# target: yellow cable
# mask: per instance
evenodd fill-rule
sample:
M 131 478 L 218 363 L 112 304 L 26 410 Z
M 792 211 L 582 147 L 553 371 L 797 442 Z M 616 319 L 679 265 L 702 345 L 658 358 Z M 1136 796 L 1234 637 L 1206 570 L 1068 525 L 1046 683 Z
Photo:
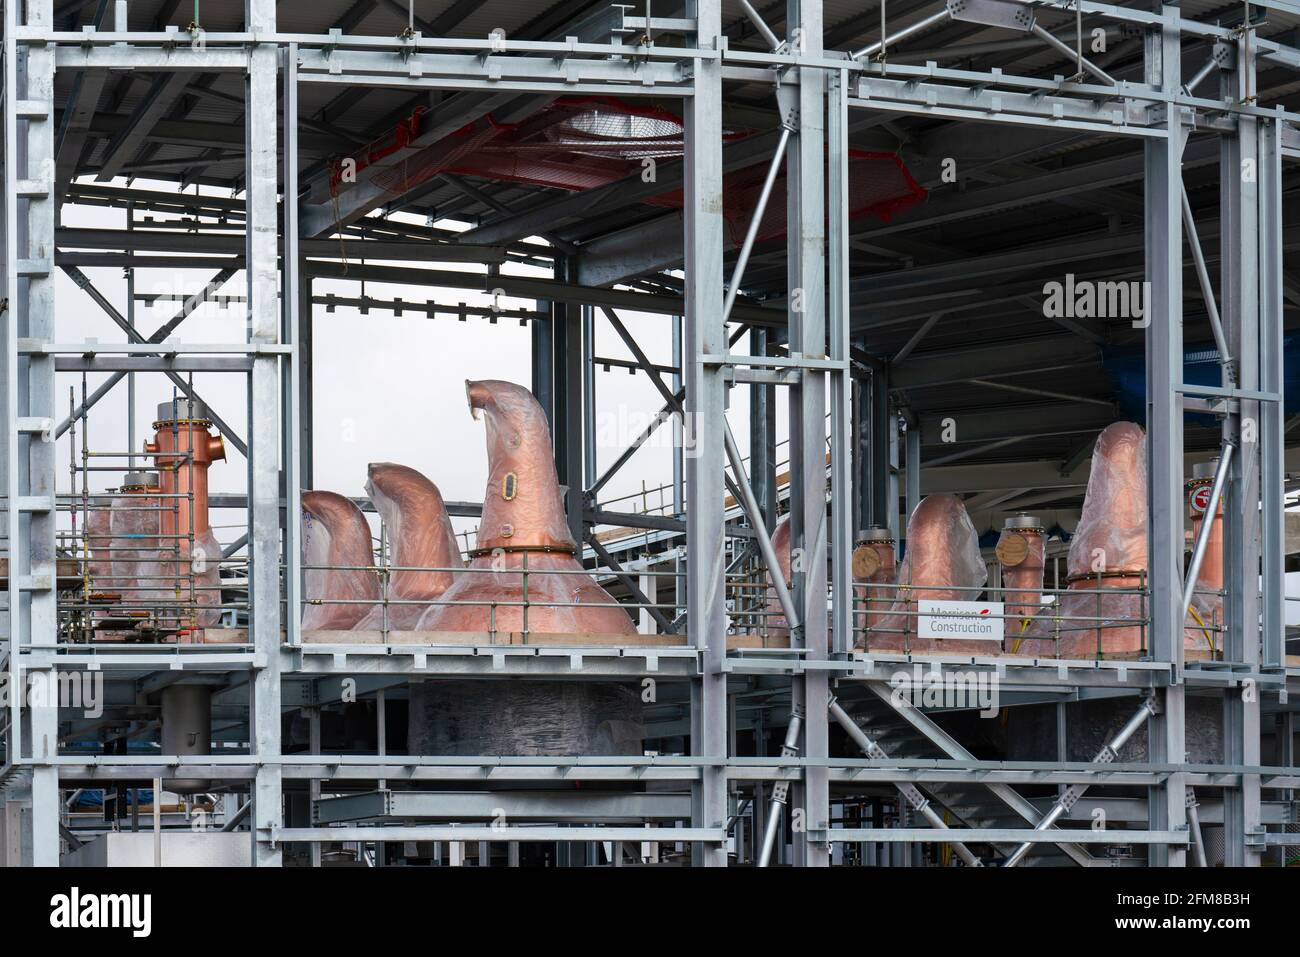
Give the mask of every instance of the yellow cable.
M 1012 649 L 1012 654 L 1016 654 L 1025 639 L 1018 636 Z M 1024 618 L 1022 622 L 1019 634 L 1022 637 L 1030 622 L 1030 618 Z
M 1198 613 L 1195 608 L 1189 605 L 1189 611 L 1200 626 L 1207 639 L 1211 651 L 1212 657 L 1216 654 L 1216 649 L 1214 640 L 1205 622 Z

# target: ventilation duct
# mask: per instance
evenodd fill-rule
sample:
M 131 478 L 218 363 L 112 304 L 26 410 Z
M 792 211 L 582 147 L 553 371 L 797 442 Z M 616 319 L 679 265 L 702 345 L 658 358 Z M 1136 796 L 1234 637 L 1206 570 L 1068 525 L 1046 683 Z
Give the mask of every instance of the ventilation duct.
M 538 113 L 519 123 L 499 123 L 490 115 L 474 121 L 409 157 L 375 172 L 370 182 L 394 196 L 404 195 L 438 175 L 451 174 L 579 192 L 603 186 L 645 173 L 657 161 L 683 157 L 685 133 L 681 119 L 667 110 L 637 105 L 610 96 L 558 97 Z M 895 153 L 849 150 L 847 214 L 851 220 L 874 215 L 884 221 L 923 200 L 927 194 Z M 724 174 L 724 214 L 730 246 L 740 245 L 750 224 L 767 171 L 763 163 Z M 330 189 L 336 195 L 346 188 L 344 169 L 353 174 L 405 148 L 419 134 L 423 111 L 416 112 L 379 140 L 332 166 Z M 769 204 L 759 228 L 759 242 L 786 234 L 785 204 Z M 674 209 L 683 209 L 684 191 L 676 188 L 644 199 L 647 204 Z M 727 143 L 753 135 L 749 129 L 727 129 L 722 138 Z M 785 189 L 783 174 L 774 185 L 778 196 Z

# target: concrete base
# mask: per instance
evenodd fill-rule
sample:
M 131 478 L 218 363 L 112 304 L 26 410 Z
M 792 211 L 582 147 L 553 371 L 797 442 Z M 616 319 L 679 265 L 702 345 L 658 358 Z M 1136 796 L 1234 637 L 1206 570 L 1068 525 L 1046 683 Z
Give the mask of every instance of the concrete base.
M 187 830 L 162 832 L 162 867 L 252 866 L 251 839 L 247 832 L 198 832 Z M 63 856 L 60 866 L 79 867 L 152 867 L 155 862 L 155 836 L 152 831 L 108 833 Z
M 484 755 L 555 756 L 588 755 L 641 755 L 644 735 L 638 686 L 625 683 L 562 681 L 430 681 L 411 684 L 408 747 L 411 754 L 467 756 Z

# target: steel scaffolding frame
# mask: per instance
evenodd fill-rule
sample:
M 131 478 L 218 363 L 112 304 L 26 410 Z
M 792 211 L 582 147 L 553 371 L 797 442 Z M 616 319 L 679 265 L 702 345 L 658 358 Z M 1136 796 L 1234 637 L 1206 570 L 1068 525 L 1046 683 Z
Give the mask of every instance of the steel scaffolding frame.
M 850 56 L 825 48 L 821 0 L 787 0 L 788 35 L 764 53 L 727 47 L 720 0 L 690 0 L 681 20 L 623 18 L 640 29 L 678 28 L 691 43 L 635 47 L 585 37 L 538 41 L 281 33 L 274 0 L 246 0 L 242 32 L 56 31 L 52 0 L 4 3 L 4 315 L 8 595 L 2 659 L 13 689 L 29 674 L 71 668 L 135 674 L 171 670 L 247 672 L 251 754 L 227 759 L 59 756 L 57 707 L 27 707 L 11 696 L 2 778 L 30 773 L 34 863 L 59 863 L 59 783 L 164 776 L 179 768 L 250 784 L 253 862 L 280 865 L 283 842 L 338 840 L 644 840 L 658 829 L 536 829 L 508 839 L 489 829 L 286 827 L 283 805 L 285 779 L 513 780 L 547 775 L 689 782 L 691 827 L 673 831 L 702 866 L 726 866 L 732 782 L 789 782 L 804 826 L 792 836 L 795 864 L 828 866 L 834 842 L 952 841 L 947 829 L 832 829 L 830 783 L 973 781 L 988 783 L 1129 784 L 1148 788 L 1146 830 L 1070 833 L 1071 843 L 1147 843 L 1151 865 L 1186 864 L 1188 788 L 1223 788 L 1227 864 L 1257 864 L 1269 841 L 1261 820 L 1261 788 L 1300 788 L 1294 771 L 1260 764 L 1260 709 L 1300 676 L 1286 668 L 1283 642 L 1282 161 L 1300 157 L 1299 115 L 1252 102 L 1258 59 L 1300 70 L 1300 51 L 1238 30 L 1187 20 L 1173 4 L 1152 11 L 1079 1 L 1079 11 L 1144 33 L 1144 82 L 1107 83 L 1080 57 L 1081 76 L 1051 80 L 888 61 L 888 42 Z M 535 346 L 539 391 L 552 417 L 575 537 L 598 515 L 583 467 L 584 341 L 579 307 L 635 308 L 681 317 L 679 383 L 685 390 L 683 425 L 697 440 L 683 460 L 688 648 L 403 650 L 303 644 L 298 621 L 300 562 L 297 521 L 300 488 L 311 486 L 311 279 L 339 276 L 330 264 L 305 260 L 310 244 L 380 203 L 362 188 L 339 219 L 324 221 L 317 206 L 277 200 L 299 197 L 300 84 L 539 95 L 668 96 L 683 102 L 685 125 L 682 294 L 598 290 L 559 255 L 553 281 L 491 277 L 508 294 L 551 301 L 552 317 Z M 1153 696 L 1148 762 L 1077 766 L 978 762 L 943 743 L 953 761 L 832 758 L 828 738 L 832 682 L 863 683 L 879 693 L 890 667 L 912 656 L 854 654 L 850 560 L 856 516 L 896 527 L 899 412 L 888 405 L 889 369 L 873 369 L 863 390 L 851 340 L 848 203 L 848 137 L 859 110 L 1137 138 L 1144 148 L 1146 278 L 1151 285 L 1146 355 L 1151 531 L 1152 661 L 1107 662 L 916 656 L 931 667 L 983 670 L 1024 687 L 1115 690 Z M 103 371 L 230 371 L 247 377 L 250 398 L 247 428 L 250 645 L 235 650 L 59 647 L 55 587 L 55 374 L 80 363 Z M 168 79 L 217 70 L 245 76 L 245 191 L 242 256 L 205 261 L 222 272 L 192 302 L 208 297 L 239 268 L 247 273 L 248 342 L 241 347 L 147 342 L 119 348 L 56 339 L 54 266 L 117 262 L 87 253 L 55 254 L 58 191 L 87 189 L 56 177 L 54 75 L 146 68 Z M 678 759 L 365 758 L 282 755 L 280 712 L 297 705 L 285 681 L 358 675 L 668 676 L 690 684 L 690 757 Z M 739 381 L 753 385 L 755 462 L 773 440 L 769 410 L 778 384 L 790 389 L 791 546 L 806 558 L 793 576 L 794 654 L 776 659 L 727 655 L 724 593 L 726 393 Z M 770 310 L 740 302 L 731 317 L 753 323 L 748 356 L 728 344 L 723 289 L 735 296 L 743 271 L 724 277 L 723 83 L 772 82 L 785 126 L 789 358 L 773 359 L 763 330 L 782 326 Z M 1183 414 L 1208 408 L 1223 416 L 1223 441 L 1236 448 L 1227 490 L 1227 592 L 1226 669 L 1183 660 Z M 1217 388 L 1183 382 L 1183 152 L 1192 129 L 1219 135 L 1222 196 L 1221 318 L 1234 364 Z M 795 757 L 745 758 L 732 753 L 728 678 L 788 679 L 791 710 L 803 716 Z M 1185 698 L 1189 688 L 1222 688 L 1226 755 L 1222 767 L 1187 764 Z M 1231 48 L 1219 97 L 1197 96 L 1183 85 L 1181 41 L 1189 36 Z M 480 225 L 456 251 L 485 263 L 523 254 L 513 242 L 539 228 L 525 223 Z M 467 274 L 353 264 L 347 276 L 465 287 Z M 963 841 L 1056 843 L 1060 834 L 1016 828 L 970 828 Z M 774 520 L 773 456 L 766 454 L 753 482 L 762 525 Z M 919 499 L 920 423 L 907 423 L 907 504 Z M 971 0 L 963 17 L 1035 10 L 1047 0 Z M 135 232 L 129 252 L 167 251 L 163 237 Z M 1300 13 L 1291 2 L 1267 0 L 1254 6 Z M 829 509 L 824 449 L 831 444 Z

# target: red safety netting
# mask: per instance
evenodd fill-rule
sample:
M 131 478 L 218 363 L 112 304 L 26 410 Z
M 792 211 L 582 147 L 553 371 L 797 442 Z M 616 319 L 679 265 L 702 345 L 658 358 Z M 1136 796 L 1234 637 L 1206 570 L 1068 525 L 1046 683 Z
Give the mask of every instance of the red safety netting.
M 496 122 L 490 115 L 467 125 L 426 148 L 410 153 L 421 119 L 418 112 L 387 135 L 351 157 L 334 163 L 330 189 L 337 195 L 346 165 L 361 169 L 404 153 L 372 175 L 371 182 L 396 196 L 405 193 L 439 174 L 448 173 L 580 192 L 609 184 L 645 171 L 654 160 L 679 158 L 684 152 L 684 128 L 679 118 L 667 111 L 603 97 L 560 97 L 533 116 L 515 125 Z M 887 222 L 895 214 L 921 201 L 927 194 L 894 153 L 855 151 L 849 151 L 849 217 L 855 219 L 874 214 Z M 731 245 L 739 245 L 747 230 L 766 175 L 765 162 L 728 173 L 724 178 L 724 213 Z M 758 232 L 759 241 L 779 237 L 785 233 L 784 173 L 779 176 Z M 684 191 L 678 189 L 645 199 L 648 204 L 681 209 Z M 734 129 L 724 132 L 725 141 L 751 136 L 752 130 Z

